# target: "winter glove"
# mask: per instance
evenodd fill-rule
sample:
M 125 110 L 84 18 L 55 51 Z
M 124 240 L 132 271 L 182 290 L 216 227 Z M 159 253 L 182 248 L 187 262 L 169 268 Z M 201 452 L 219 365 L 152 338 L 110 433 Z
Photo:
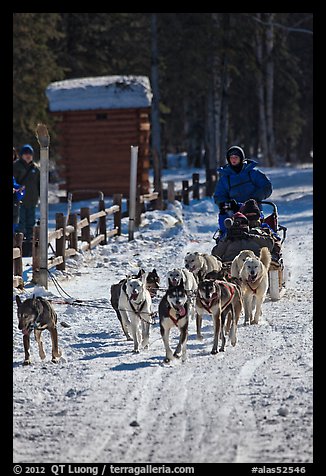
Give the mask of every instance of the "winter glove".
M 238 203 L 235 199 L 231 199 L 230 202 L 230 208 L 233 212 L 234 213 L 238 212 L 240 208 L 239 204 Z

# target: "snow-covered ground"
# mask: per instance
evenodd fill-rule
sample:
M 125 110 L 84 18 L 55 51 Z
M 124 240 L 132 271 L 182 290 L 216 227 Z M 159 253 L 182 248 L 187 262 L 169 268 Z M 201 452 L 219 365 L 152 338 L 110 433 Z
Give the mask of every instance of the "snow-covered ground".
M 277 203 L 281 223 L 288 228 L 283 254 L 288 277 L 285 295 L 277 302 L 265 301 L 259 326 L 244 326 L 242 316 L 238 331 L 238 344 L 234 347 L 227 345 L 225 353 L 211 355 L 213 321 L 206 315 L 203 324 L 204 341 L 196 341 L 194 320 L 190 322 L 187 362 L 174 361 L 172 365 L 163 365 L 164 349 L 157 320 L 151 329 L 149 349 L 138 354 L 132 354 L 133 343 L 125 340 L 110 302 L 110 285 L 142 267 L 149 271 L 155 267 L 160 276 L 162 288 L 166 287 L 166 273 L 170 268 L 183 266 L 185 254 L 190 251 L 210 252 L 214 244 L 212 237 L 216 229 L 216 207 L 212 199 L 205 198 L 182 207 L 178 202 L 167 210 L 147 212 L 133 242 L 128 242 L 127 223 L 125 218 L 122 237 L 110 239 L 109 244 L 69 259 L 66 272 L 52 272 L 56 281 L 49 280 L 48 290 L 29 285 L 20 293 L 23 300 L 34 293 L 55 299 L 59 322 L 65 321 L 70 327 L 58 326 L 59 341 L 64 357 L 57 365 L 51 363 L 50 333 L 43 332 L 47 358 L 41 363 L 36 344 L 32 339 L 32 366 L 23 367 L 22 333 L 17 329 L 16 306 L 14 302 L 13 332 L 14 344 L 13 366 L 14 394 L 13 418 L 14 448 L 13 461 L 29 463 L 95 463 L 100 462 L 123 463 L 308 463 L 313 461 L 313 321 L 313 277 L 312 166 L 288 167 L 266 170 L 275 187 L 271 199 Z M 190 178 L 193 170 L 176 169 L 164 171 L 164 180 Z M 155 310 L 164 291 L 153 301 Z M 50 205 L 51 214 L 57 210 L 55 203 Z M 178 338 L 176 329 L 172 339 Z

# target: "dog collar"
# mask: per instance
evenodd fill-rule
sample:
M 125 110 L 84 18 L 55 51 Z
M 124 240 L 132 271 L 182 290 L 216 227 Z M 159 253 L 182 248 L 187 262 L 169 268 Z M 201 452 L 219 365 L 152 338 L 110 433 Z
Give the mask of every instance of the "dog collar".
M 139 303 L 140 305 L 137 311 L 133 304 L 131 299 L 129 299 L 129 303 L 134 313 L 139 315 L 139 314 L 142 310 L 144 306 L 146 301 L 144 300 Z M 135 302 L 134 304 L 138 305 L 139 304 Z
M 48 324 L 46 323 L 42 325 L 41 326 L 39 320 L 43 311 L 43 307 L 42 305 L 42 310 L 37 309 L 37 307 L 34 307 L 35 312 L 36 310 L 37 315 L 33 322 L 31 324 L 27 329 L 23 329 L 22 331 L 23 335 L 29 335 L 33 330 L 37 330 L 41 331 L 47 328 L 48 326 Z
M 170 307 L 169 310 L 168 317 L 172 320 L 174 324 L 178 327 L 178 320 L 181 319 L 186 316 L 186 310 L 184 307 L 184 313 L 181 315 L 177 310 L 172 307 Z
M 199 298 L 201 303 L 207 312 L 210 312 L 211 307 L 214 302 L 217 298 L 217 293 L 214 293 L 210 299 L 208 300 L 205 299 L 201 297 Z
M 256 281 L 248 281 L 247 279 L 246 283 L 248 287 L 249 287 L 254 294 L 256 294 L 258 287 L 257 285 L 257 288 L 253 288 L 250 284 L 250 283 L 252 284 Z
M 224 305 L 221 310 L 224 311 L 228 305 L 229 305 L 232 300 L 235 290 L 233 286 L 230 286 L 226 283 L 222 281 L 219 281 L 219 285 L 220 284 L 226 288 L 227 288 L 230 293 L 230 296 L 228 300 Z M 212 298 L 208 301 L 200 297 L 200 299 L 201 303 L 206 310 L 206 311 L 210 312 L 211 307 L 213 302 L 216 301 L 217 297 L 217 293 L 212 294 Z

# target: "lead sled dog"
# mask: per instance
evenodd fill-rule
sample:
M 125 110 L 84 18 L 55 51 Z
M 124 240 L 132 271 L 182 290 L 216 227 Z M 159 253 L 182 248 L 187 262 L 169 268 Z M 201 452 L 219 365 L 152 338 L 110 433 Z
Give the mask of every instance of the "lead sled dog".
M 137 278 L 141 278 L 144 273 L 145 275 L 145 270 L 140 269 L 137 275 L 129 276 L 112 285 L 110 289 L 110 300 L 111 304 L 114 309 L 119 320 L 124 334 L 127 340 L 133 340 L 129 332 L 128 327 L 122 319 L 119 307 L 119 300 L 122 288 L 127 281 L 127 279 L 132 277 Z M 155 268 L 146 274 L 146 287 L 149 291 L 152 298 L 155 296 L 159 287 L 160 278 Z
M 159 308 L 158 308 L 160 323 L 160 331 L 166 353 L 164 361 L 166 364 L 174 358 L 179 358 L 181 355 L 183 362 L 186 358 L 186 348 L 188 336 L 189 312 L 189 306 L 187 293 L 182 282 L 176 286 L 169 287 L 159 303 Z M 179 331 L 179 340 L 176 350 L 173 352 L 170 346 L 170 332 L 175 326 Z
M 121 318 L 121 324 L 127 335 L 131 334 L 134 344 L 134 352 L 138 353 L 141 347 L 144 348 L 148 348 L 149 342 L 149 335 L 152 312 L 152 299 L 149 291 L 146 286 L 147 273 L 143 273 L 140 278 L 127 278 L 121 287 L 118 302 L 118 306 Z
M 172 268 L 167 274 L 168 287 L 174 287 L 178 286 L 183 285 L 186 292 L 188 298 L 189 312 L 189 318 L 194 320 L 195 314 L 195 298 L 197 290 L 198 284 L 197 286 L 197 281 L 193 273 L 187 269 L 183 268 Z

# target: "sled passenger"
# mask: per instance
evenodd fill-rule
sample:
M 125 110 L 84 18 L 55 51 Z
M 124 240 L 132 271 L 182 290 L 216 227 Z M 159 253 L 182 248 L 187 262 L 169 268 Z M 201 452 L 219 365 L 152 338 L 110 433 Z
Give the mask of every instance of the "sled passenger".
M 240 211 L 247 218 L 250 231 L 258 235 L 265 234 L 270 235 L 273 239 L 274 245 L 271 251 L 273 261 L 278 263 L 281 258 L 281 238 L 276 231 L 263 221 L 264 217 L 262 212 L 259 207 L 256 201 L 252 199 L 249 199 L 241 206 Z
M 249 227 L 252 228 L 260 227 L 266 231 L 268 230 L 272 233 L 276 240 L 281 240 L 281 238 L 276 232 L 270 225 L 264 222 L 264 216 L 257 203 L 254 199 L 249 199 L 241 206 L 239 211 L 244 214 L 247 218 L 249 223 Z
M 271 254 L 274 247 L 274 240 L 272 236 L 263 232 L 259 232 L 254 229 L 250 229 L 248 220 L 246 216 L 239 212 L 236 212 L 232 218 L 226 218 L 225 223 L 226 233 L 217 243 L 212 250 L 212 255 L 216 256 L 223 262 L 227 262 L 231 261 L 243 250 L 248 249 L 253 251 L 258 257 L 262 247 L 267 247 Z
M 271 182 L 263 172 L 256 168 L 257 162 L 251 159 L 246 159 L 245 154 L 242 148 L 238 146 L 232 146 L 227 150 L 226 158 L 228 163 L 218 169 L 219 177 L 214 194 L 214 200 L 219 208 L 219 223 L 220 235 L 224 235 L 226 231 L 224 224 L 224 220 L 229 216 L 239 211 L 240 205 L 251 198 L 259 202 L 269 197 L 272 193 L 272 186 Z

